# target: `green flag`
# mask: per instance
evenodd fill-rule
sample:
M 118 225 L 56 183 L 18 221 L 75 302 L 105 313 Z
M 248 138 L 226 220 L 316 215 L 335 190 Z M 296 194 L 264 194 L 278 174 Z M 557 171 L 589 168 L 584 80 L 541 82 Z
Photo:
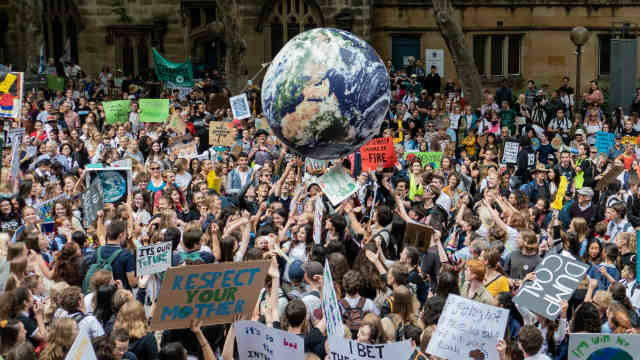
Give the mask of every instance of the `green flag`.
M 153 47 L 152 51 L 155 65 L 155 69 L 158 79 L 163 82 L 175 84 L 176 86 L 185 87 L 190 87 L 194 86 L 192 64 L 190 59 L 183 63 L 175 63 L 168 61 L 161 56 Z
M 105 112 L 106 122 L 108 124 L 119 123 L 123 123 L 128 121 L 128 116 L 130 109 L 130 100 L 117 100 L 115 101 L 103 102 L 103 107 Z
M 169 99 L 140 99 L 139 103 L 141 111 L 140 120 L 143 122 L 163 122 L 167 121 L 169 114 Z
M 47 85 L 48 89 L 53 90 L 64 90 L 64 78 L 53 75 L 47 75 Z

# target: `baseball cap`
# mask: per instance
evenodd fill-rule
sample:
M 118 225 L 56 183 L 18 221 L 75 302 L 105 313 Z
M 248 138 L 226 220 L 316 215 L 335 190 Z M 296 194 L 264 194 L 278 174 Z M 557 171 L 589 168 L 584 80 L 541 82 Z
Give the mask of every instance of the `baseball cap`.
M 319 262 L 315 261 L 310 261 L 303 265 L 302 264 L 302 268 L 306 274 L 310 277 L 312 277 L 316 275 L 322 275 L 323 271 L 323 267 Z
M 580 135 L 584 136 L 585 135 L 584 130 L 580 129 L 578 129 L 577 131 L 576 129 L 575 135 Z
M 615 139 L 617 140 L 622 139 L 622 135 L 620 134 L 616 134 Z
M 584 187 L 578 190 L 577 189 L 577 194 L 585 196 L 593 197 L 594 195 L 594 191 L 589 187 Z
M 289 266 L 288 272 L 289 278 L 292 281 L 301 281 L 303 280 L 305 271 L 303 269 L 303 262 L 299 260 L 294 260 Z

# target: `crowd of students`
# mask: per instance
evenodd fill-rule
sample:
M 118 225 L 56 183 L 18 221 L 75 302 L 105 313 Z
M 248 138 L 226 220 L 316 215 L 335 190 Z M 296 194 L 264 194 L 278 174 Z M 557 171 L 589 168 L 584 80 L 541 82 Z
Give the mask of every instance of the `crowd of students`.
M 640 132 L 638 112 L 604 111 L 603 94 L 594 80 L 578 108 L 569 78 L 559 79 L 557 91 L 539 90 L 532 80 L 520 94 L 505 82 L 495 92 L 486 90 L 481 108 L 468 105 L 453 80 L 442 81 L 433 67 L 429 72 L 413 64 L 405 69 L 390 69 L 393 102 L 378 136 L 392 136 L 398 161 L 393 167 L 364 171 L 359 156 L 325 161 L 293 154 L 263 125 L 259 87 L 248 88 L 252 118 L 236 120 L 228 108 L 229 91 L 217 71 L 206 73 L 189 94 L 169 89 L 161 94 L 186 124 L 184 132 L 166 123 L 141 123 L 137 99 L 150 97 L 149 89 L 127 83 L 118 98 L 132 101 L 127 122 L 108 125 L 102 103 L 114 99 L 103 84 L 114 77 L 106 70 L 90 82 L 68 82 L 64 91 L 36 90 L 25 94 L 21 119 L 4 119 L 2 131 L 23 127 L 27 130 L 18 151 L 17 177 L 11 177 L 12 157 L 5 147 L 1 176 L 0 221 L 1 237 L 0 355 L 5 359 L 64 359 L 80 330 L 88 333 L 99 360 L 124 359 L 233 359 L 237 354 L 233 325 L 204 326 L 194 321 L 189 329 L 150 331 L 149 322 L 158 298 L 161 275 L 136 275 L 135 248 L 168 240 L 173 246 L 172 266 L 266 259 L 271 261 L 269 274 L 250 318 L 304 337 L 306 359 L 327 359 L 327 333 L 321 307 L 324 262 L 329 262 L 341 309 L 346 337 L 372 344 L 409 340 L 414 351 L 411 359 L 438 359 L 425 351 L 450 293 L 510 310 L 506 334 L 496 347 L 501 359 L 567 359 L 569 333 L 636 333 L 640 328 L 640 294 L 636 280 L 636 227 L 640 226 L 640 201 L 636 137 Z M 561 317 L 551 321 L 514 304 L 513 298 L 523 282 L 535 280 L 535 268 L 547 254 L 560 254 L 590 265 L 588 274 L 564 306 Z M 127 158 L 132 163 L 132 194 L 105 206 L 96 220 L 85 227 L 82 200 L 89 166 L 109 166 Z M 334 167 L 345 167 L 358 183 L 357 192 L 337 206 L 332 205 L 315 180 Z M 230 120 L 236 141 L 231 147 L 208 143 L 209 123 Z M 420 249 L 404 241 L 408 223 L 426 224 L 433 230 L 429 246 Z M 176 158 L 172 145 L 196 140 L 199 155 L 190 159 Z M 516 163 L 503 163 L 505 142 L 519 143 Z M 596 146 L 597 132 L 615 133 L 615 143 L 605 150 Z M 424 164 L 413 152 L 442 152 L 440 162 Z M 50 224 L 42 224 L 41 204 L 55 197 Z M 325 208 L 321 228 L 313 228 L 317 206 Z M 557 195 L 562 177 L 568 181 L 566 193 Z

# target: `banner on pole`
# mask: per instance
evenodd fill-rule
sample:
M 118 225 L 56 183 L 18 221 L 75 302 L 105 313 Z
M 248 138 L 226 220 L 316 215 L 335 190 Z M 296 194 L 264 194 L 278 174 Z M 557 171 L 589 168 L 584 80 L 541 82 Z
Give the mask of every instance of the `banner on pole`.
M 163 82 L 168 83 L 175 87 L 194 87 L 192 64 L 190 59 L 183 63 L 175 63 L 168 61 L 154 48 L 152 49 L 156 74 L 159 80 Z

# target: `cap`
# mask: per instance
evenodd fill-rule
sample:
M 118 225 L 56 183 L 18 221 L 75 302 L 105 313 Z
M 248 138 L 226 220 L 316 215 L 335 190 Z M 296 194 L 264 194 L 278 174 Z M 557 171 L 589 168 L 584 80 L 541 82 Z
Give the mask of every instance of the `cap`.
M 577 189 L 577 194 L 580 195 L 592 197 L 594 196 L 594 191 L 589 187 L 584 187 L 578 190 Z
M 303 267 L 302 268 L 306 274 L 310 277 L 317 275 L 322 275 L 323 273 L 323 267 L 319 262 L 315 261 L 311 261 L 301 266 Z
M 292 281 L 302 281 L 304 277 L 303 262 L 299 260 L 294 260 L 289 266 L 288 272 L 289 278 Z
M 580 129 L 578 129 L 577 131 L 576 129 L 575 135 L 579 135 L 583 136 L 585 135 L 584 130 Z
M 616 134 L 615 139 L 618 140 L 622 139 L 622 135 L 620 134 Z
M 412 78 L 416 78 L 418 76 L 416 74 L 412 74 L 411 76 Z

